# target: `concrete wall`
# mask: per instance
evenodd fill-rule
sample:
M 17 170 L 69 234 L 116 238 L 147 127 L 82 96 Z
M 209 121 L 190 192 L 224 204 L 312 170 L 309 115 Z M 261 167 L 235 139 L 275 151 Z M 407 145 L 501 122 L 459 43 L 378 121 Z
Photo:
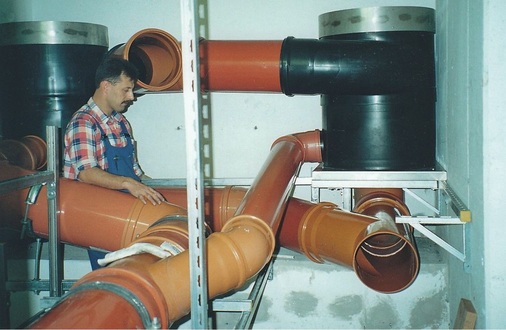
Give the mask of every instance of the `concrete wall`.
M 440 1 L 436 3 L 437 12 L 438 98 L 438 159 L 448 171 L 449 183 L 464 201 L 472 212 L 472 222 L 465 227 L 464 238 L 459 228 L 447 228 L 445 235 L 453 245 L 466 251 L 466 262 L 462 263 L 454 258 L 449 258 L 449 296 L 452 316 L 456 314 L 460 298 L 470 299 L 478 313 L 477 328 L 505 328 L 506 320 L 499 307 L 505 294 L 505 279 L 506 267 L 500 256 L 506 247 L 502 236 L 505 225 L 502 219 L 501 208 L 506 177 L 500 166 L 504 160 L 505 140 L 502 135 L 505 116 L 503 108 L 503 98 L 505 83 L 505 67 L 501 57 L 506 43 L 501 35 L 506 27 L 506 23 L 501 14 L 506 8 L 506 3 L 498 0 L 486 1 Z

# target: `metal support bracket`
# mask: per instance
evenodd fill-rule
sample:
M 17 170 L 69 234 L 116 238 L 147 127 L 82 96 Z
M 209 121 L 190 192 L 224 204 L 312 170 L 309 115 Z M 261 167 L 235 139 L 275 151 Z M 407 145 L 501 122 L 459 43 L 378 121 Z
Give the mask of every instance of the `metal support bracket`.
M 408 189 L 403 190 L 419 201 L 433 212 L 439 215 L 435 216 L 400 216 L 396 217 L 396 223 L 405 223 L 410 225 L 422 234 L 463 262 L 466 262 L 466 232 L 464 226 L 462 228 L 463 230 L 462 241 L 463 239 L 464 253 L 455 248 L 433 232 L 425 227 L 424 225 L 464 225 L 471 221 L 471 212 L 457 195 L 450 187 L 446 181 L 442 181 L 439 191 L 440 195 L 439 198 L 440 204 L 438 209 L 434 207 L 412 192 Z M 443 207 L 441 203 L 443 200 L 449 205 L 456 216 L 440 215 Z
M 215 299 L 212 303 L 212 310 L 216 312 L 222 312 L 226 311 L 231 312 L 241 312 L 241 315 L 234 329 L 249 329 L 254 316 L 264 291 L 267 281 L 272 278 L 273 266 L 274 257 L 259 273 L 251 290 L 247 299 L 238 300 L 226 299 Z
M 445 241 L 433 232 L 425 227 L 423 225 L 432 225 L 436 224 L 441 225 L 465 224 L 466 223 L 459 220 L 461 219 L 449 217 L 426 217 L 428 216 L 420 217 L 401 216 L 396 218 L 396 223 L 404 223 L 410 225 L 422 234 L 463 262 L 464 262 L 466 257 L 465 253 L 461 252 Z

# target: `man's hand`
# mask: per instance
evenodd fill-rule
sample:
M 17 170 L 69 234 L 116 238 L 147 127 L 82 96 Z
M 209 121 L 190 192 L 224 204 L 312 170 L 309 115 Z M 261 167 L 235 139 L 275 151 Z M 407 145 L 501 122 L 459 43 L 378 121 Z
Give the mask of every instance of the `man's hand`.
M 130 178 L 124 178 L 126 179 L 123 185 L 125 189 L 129 191 L 134 197 L 139 198 L 145 205 L 149 201 L 154 205 L 160 204 L 164 201 L 164 197 L 158 192 L 152 188 L 143 184 L 143 183 L 137 181 Z
M 128 191 L 130 194 L 139 199 L 145 204 L 149 201 L 154 205 L 161 204 L 165 199 L 161 194 L 152 188 L 140 182 L 133 179 L 133 178 L 121 176 L 109 173 L 97 167 L 86 169 L 80 172 L 78 177 L 80 181 L 110 189 L 120 190 L 124 189 Z

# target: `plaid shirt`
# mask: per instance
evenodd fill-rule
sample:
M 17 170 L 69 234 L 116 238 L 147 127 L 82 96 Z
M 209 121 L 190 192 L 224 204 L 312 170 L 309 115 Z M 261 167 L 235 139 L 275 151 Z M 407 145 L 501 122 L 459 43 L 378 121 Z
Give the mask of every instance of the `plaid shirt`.
M 127 143 L 126 137 L 121 134 L 120 120 L 124 123 L 131 137 L 131 127 L 123 115 L 116 112 L 112 113 L 111 117 L 106 116 L 95 103 L 91 97 L 86 104 L 74 114 L 67 127 L 64 138 L 65 146 L 63 176 L 67 178 L 76 180 L 80 171 L 94 167 L 98 167 L 107 171 L 108 165 L 105 155 L 105 145 L 102 139 L 102 134 L 96 123 L 99 123 L 104 132 L 107 136 L 112 146 L 117 147 L 124 147 Z M 134 161 L 133 168 L 135 172 L 139 177 L 143 174 L 141 170 L 134 154 L 133 157 Z

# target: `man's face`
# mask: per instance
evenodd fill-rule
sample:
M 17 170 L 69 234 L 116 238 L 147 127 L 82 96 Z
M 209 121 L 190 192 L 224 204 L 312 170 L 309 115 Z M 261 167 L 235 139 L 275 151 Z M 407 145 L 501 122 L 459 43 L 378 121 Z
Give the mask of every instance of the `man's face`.
M 111 109 L 115 110 L 116 112 L 121 113 L 125 112 L 128 108 L 133 102 L 135 97 L 133 93 L 134 83 L 132 80 L 123 74 L 120 77 L 120 81 L 114 84 L 109 82 L 107 97 L 107 100 Z

